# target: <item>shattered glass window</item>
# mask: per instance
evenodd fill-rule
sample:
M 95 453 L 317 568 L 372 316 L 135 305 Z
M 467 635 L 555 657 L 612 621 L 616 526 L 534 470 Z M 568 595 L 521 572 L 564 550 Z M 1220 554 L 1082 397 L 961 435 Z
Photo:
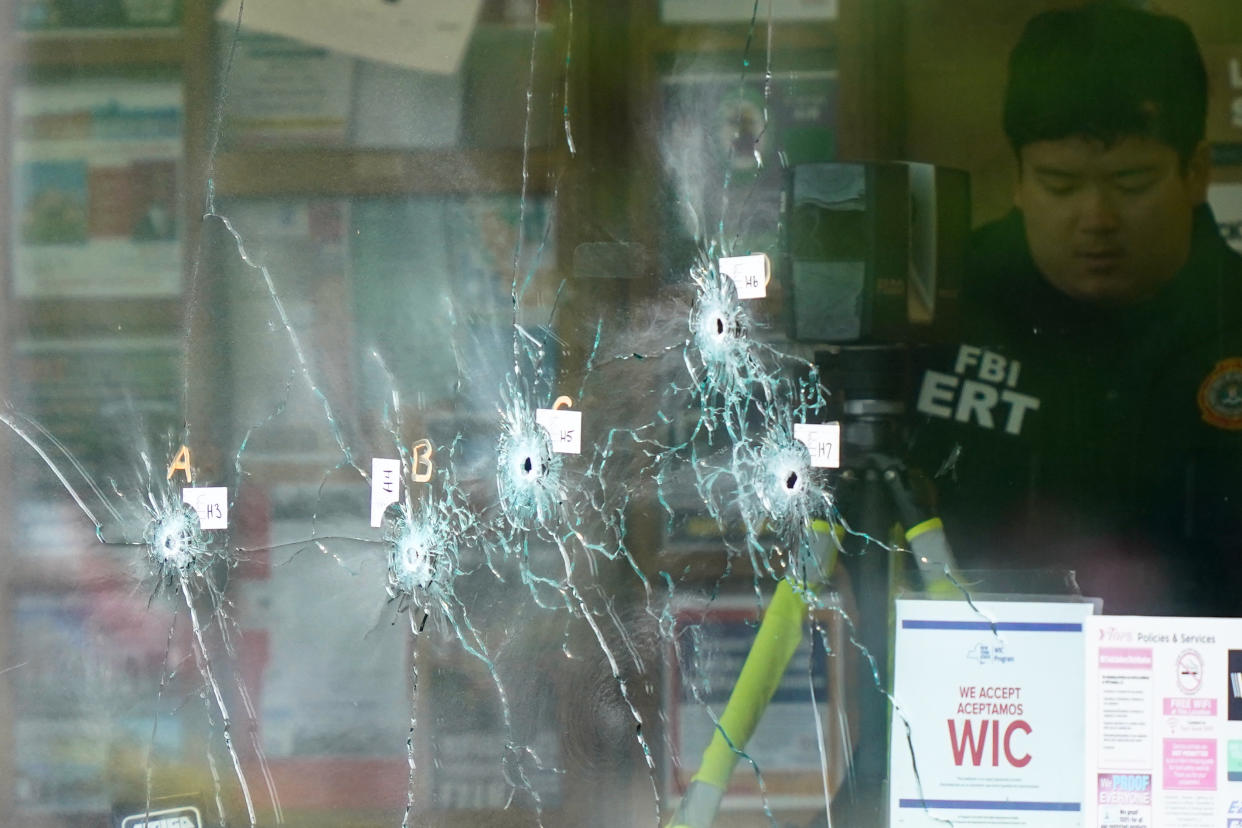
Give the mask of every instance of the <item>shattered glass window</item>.
M 957 567 L 935 513 L 936 495 L 981 455 L 924 434 L 936 417 L 1018 433 L 1039 408 L 1017 363 L 969 363 L 990 384 L 956 398 L 957 378 L 920 386 L 936 349 L 958 348 L 956 312 L 968 230 L 1006 208 L 1009 152 L 999 131 L 1003 56 L 1037 3 L 968 6 L 852 0 L 321 0 L 15 0 L 1 3 L 0 215 L 5 224 L 0 394 L 0 823 L 42 826 L 815 826 L 888 824 L 890 754 L 946 727 L 905 713 L 893 687 L 895 597 L 952 602 L 985 628 L 971 659 L 1005 663 L 1004 635 L 980 600 L 1038 594 L 1071 603 L 1081 591 L 1059 560 L 1024 576 Z M 956 43 L 952 20 L 999 39 L 968 54 L 984 83 L 936 75 Z M 942 824 L 921 792 L 904 825 Z M 959 758 L 983 744 L 950 730 Z M 933 782 L 906 760 L 917 790 Z

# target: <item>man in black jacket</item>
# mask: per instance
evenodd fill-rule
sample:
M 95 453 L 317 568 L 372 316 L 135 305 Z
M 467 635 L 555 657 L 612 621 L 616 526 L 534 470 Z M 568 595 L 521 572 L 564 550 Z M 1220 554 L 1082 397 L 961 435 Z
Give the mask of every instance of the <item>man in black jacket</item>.
M 963 294 L 964 343 L 921 379 L 913 456 L 933 474 L 949 538 L 962 567 L 1074 570 L 1083 593 L 1105 598 L 1105 612 L 1241 615 L 1242 526 L 1242 259 L 1223 242 L 1205 200 L 1210 154 L 1205 139 L 1206 73 L 1194 36 L 1182 21 L 1113 2 L 1042 14 L 1030 21 L 1011 56 L 1003 125 L 1019 162 L 1014 212 L 974 233 Z M 1058 589 L 1058 578 L 1031 574 L 1020 581 L 1031 593 Z

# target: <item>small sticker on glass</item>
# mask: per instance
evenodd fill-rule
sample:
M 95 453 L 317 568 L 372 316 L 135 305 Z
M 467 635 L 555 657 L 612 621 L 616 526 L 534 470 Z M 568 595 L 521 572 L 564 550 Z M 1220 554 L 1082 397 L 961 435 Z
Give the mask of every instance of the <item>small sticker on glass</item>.
M 226 487 L 191 487 L 182 489 L 182 501 L 193 508 L 198 515 L 201 529 L 206 530 L 225 529 L 228 525 L 228 491 Z
M 396 459 L 372 458 L 370 527 L 380 528 L 385 508 L 400 499 L 400 461 Z
M 812 466 L 818 468 L 840 468 L 840 423 L 833 422 L 822 424 L 812 424 L 798 423 L 794 424 L 794 438 L 806 445 L 810 453 Z
M 536 409 L 536 422 L 546 430 L 551 438 L 553 452 L 565 454 L 581 454 L 582 412 L 562 409 Z
M 732 279 L 735 284 L 739 299 L 765 298 L 767 285 L 770 280 L 770 261 L 767 255 L 762 253 L 745 256 L 720 258 L 718 264 L 720 273 Z

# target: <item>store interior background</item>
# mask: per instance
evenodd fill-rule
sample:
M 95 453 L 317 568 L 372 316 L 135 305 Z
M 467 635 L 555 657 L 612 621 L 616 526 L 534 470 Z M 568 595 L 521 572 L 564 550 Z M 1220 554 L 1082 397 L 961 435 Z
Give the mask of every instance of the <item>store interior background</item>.
M 484 0 L 458 61 L 435 72 L 312 47 L 265 55 L 236 37 L 209 0 L 147 3 L 156 24 L 118 29 L 109 15 L 143 4 L 0 0 L 0 398 L 47 426 L 80 459 L 88 475 L 103 483 L 118 465 L 134 467 L 135 445 L 152 446 L 161 475 L 170 434 L 192 422 L 195 461 L 205 481 L 234 474 L 237 448 L 275 410 L 275 427 L 259 429 L 243 477 L 249 494 L 235 513 L 235 541 L 251 548 L 304 534 L 312 519 L 351 532 L 346 517 L 367 492 L 339 469 L 339 436 L 308 392 L 267 287 L 239 260 L 237 240 L 218 221 L 204 221 L 204 203 L 231 220 L 248 253 L 269 266 L 325 397 L 343 406 L 339 430 L 361 449 L 382 444 L 385 392 L 365 353 L 376 337 L 411 358 L 389 366 L 410 416 L 402 435 L 480 433 L 495 419 L 494 394 L 506 366 L 476 364 L 509 334 L 511 269 L 532 274 L 522 322 L 536 325 L 557 308 L 558 367 L 567 388 L 583 383 L 596 320 L 625 319 L 648 343 L 695 244 L 678 224 L 687 191 L 717 203 L 719 170 L 693 152 L 729 129 L 731 94 L 760 89 L 770 66 L 770 118 L 779 147 L 797 160 L 909 160 L 968 170 L 974 225 L 1001 216 L 1011 205 L 1013 157 L 999 125 L 1007 55 L 1028 16 L 1063 3 L 1036 0 L 839 0 L 801 5 L 832 10 L 831 19 L 766 20 L 764 0 L 750 21 L 679 22 L 675 0 Z M 199 695 L 184 611 L 154 599 L 131 552 L 98 544 L 93 528 L 29 445 L 0 430 L 0 822 L 38 826 L 106 825 L 127 804 L 140 801 L 149 777 L 166 793 L 188 793 L 215 808 L 207 751 L 213 751 L 233 824 L 246 824 L 226 755 Z M 250 556 L 231 573 L 227 594 L 241 632 L 232 653 L 230 676 L 256 686 L 258 726 L 290 825 L 399 825 L 407 789 L 406 737 L 412 708 L 419 725 L 416 825 L 534 825 L 528 802 L 506 807 L 503 738 L 494 725 L 496 686 L 453 641 L 413 636 L 386 614 L 384 597 L 341 585 L 348 569 L 318 552 Z M 669 808 L 697 755 L 671 758 L 677 737 L 668 705 L 676 692 L 662 631 L 638 610 L 643 593 L 637 577 L 605 567 L 618 615 L 633 624 L 616 646 L 638 662 L 632 704 L 652 722 L 650 773 L 611 674 L 566 668 L 560 647 L 590 653 L 596 645 L 584 626 L 520 602 L 525 586 L 491 583 L 474 621 L 502 657 L 498 669 L 517 712 L 523 742 L 537 746 L 557 770 L 539 775 L 548 824 L 654 825 L 653 783 Z M 104 80 L 168 94 L 180 116 L 171 132 L 128 137 L 155 160 L 119 183 L 92 176 L 93 164 L 35 170 L 28 154 L 64 136 L 29 127 L 30 109 L 52 100 L 38 91 Z M 1200 41 L 1209 73 L 1213 182 L 1242 186 L 1242 5 L 1234 0 L 1163 0 L 1157 6 L 1188 21 Z M 710 534 L 669 537 L 636 496 L 634 519 L 626 526 L 638 569 L 649 579 L 670 570 L 693 590 L 719 583 L 725 562 Z M 788 824 L 811 825 L 823 813 L 818 753 L 773 775 L 768 790 Z M 91 188 L 87 215 L 49 230 L 54 237 L 34 237 L 22 223 L 39 182 L 70 175 L 69 190 Z M 460 335 L 442 313 L 446 294 L 482 333 L 470 333 L 478 352 L 423 357 L 424 346 Z M 301 113 L 247 104 L 282 98 L 270 61 L 283 62 L 301 93 L 320 96 Z M 831 696 L 830 709 L 848 720 L 850 705 L 837 697 L 856 666 L 833 657 L 817 667 Z M 139 201 L 173 207 L 176 230 L 141 238 Z M 736 572 L 725 590 L 745 625 L 754 617 L 754 587 L 750 574 Z M 754 249 L 773 243 L 775 227 L 747 223 L 744 199 L 729 216 Z M 760 174 L 739 167 L 734 190 L 771 193 Z M 835 786 L 843 774 L 840 737 L 823 737 Z M 762 813 L 743 804 L 720 820 L 750 826 Z M 411 690 L 410 663 L 423 659 L 423 690 Z M 679 149 L 678 117 L 700 130 Z M 60 269 L 51 281 L 30 275 L 42 260 Z M 835 613 L 824 613 L 825 628 L 845 648 Z M 54 13 L 100 25 L 54 26 Z M 176 679 L 168 679 L 168 653 L 181 654 Z M 1242 198 L 1221 222 L 1242 222 Z M 779 169 L 776 146 L 767 147 L 768 172 Z M 247 15 L 277 0 L 246 0 Z

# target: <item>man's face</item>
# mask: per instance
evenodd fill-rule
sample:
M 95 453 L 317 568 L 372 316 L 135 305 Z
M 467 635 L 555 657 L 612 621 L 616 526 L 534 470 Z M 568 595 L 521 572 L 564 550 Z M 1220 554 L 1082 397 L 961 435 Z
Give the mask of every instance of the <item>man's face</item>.
M 1206 145 L 1199 146 L 1184 170 L 1175 149 L 1159 140 L 1143 137 L 1127 137 L 1109 145 L 1085 137 L 1034 142 L 1021 148 L 1015 203 L 1024 215 L 1027 239 L 1036 265 L 1054 287 L 1073 298 L 1099 304 L 1123 304 L 1149 298 L 1184 265 L 1189 251 L 1193 209 L 1205 199 L 1209 157 Z

